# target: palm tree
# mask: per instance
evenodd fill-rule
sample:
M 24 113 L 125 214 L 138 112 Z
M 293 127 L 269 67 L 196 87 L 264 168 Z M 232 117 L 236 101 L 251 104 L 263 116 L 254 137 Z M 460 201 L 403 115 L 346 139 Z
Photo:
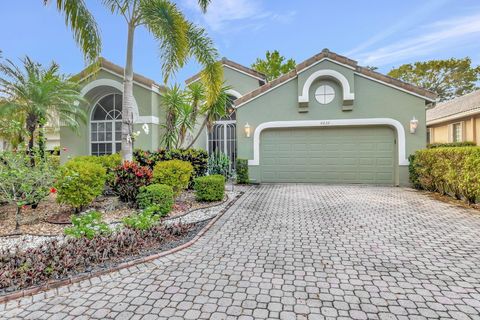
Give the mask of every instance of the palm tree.
M 86 115 L 79 103 L 84 101 L 80 94 L 80 89 L 77 83 L 69 80 L 66 76 L 59 74 L 59 67 L 56 63 L 52 63 L 46 68 L 27 57 L 22 60 L 24 71 L 9 60 L 0 64 L 0 95 L 4 96 L 0 103 L 0 116 L 14 120 L 21 116 L 25 123 L 25 128 L 28 133 L 28 151 L 32 153 L 34 146 L 36 129 L 40 128 L 39 137 L 40 151 L 43 152 L 42 145 L 43 126 L 49 121 L 56 121 L 57 117 L 67 126 L 73 129 L 78 129 L 80 121 L 86 122 Z
M 124 160 L 132 160 L 133 102 L 133 50 L 135 30 L 140 26 L 145 26 L 159 43 L 160 52 L 164 82 L 167 83 L 170 76 L 186 64 L 188 59 L 193 56 L 204 68 L 201 74 L 201 78 L 207 89 L 206 98 L 208 102 L 213 103 L 220 93 L 223 79 L 223 71 L 218 60 L 218 53 L 214 46 L 212 41 L 206 34 L 205 30 L 188 21 L 177 7 L 175 3 L 169 0 L 102 0 L 103 4 L 113 13 L 123 16 L 127 25 L 127 40 L 123 95 L 122 115 L 122 154 Z M 75 39 L 82 49 L 86 58 L 90 59 L 98 57 L 101 46 L 98 28 L 93 17 L 89 12 L 83 0 L 56 0 L 58 10 L 64 14 L 67 25 L 73 30 Z M 211 0 L 198 0 L 199 7 L 205 12 Z M 50 1 L 44 0 L 45 5 Z
M 202 133 L 204 128 L 206 127 L 208 131 L 211 131 L 214 123 L 226 115 L 226 107 L 230 100 L 227 91 L 232 88 L 228 86 L 222 86 L 219 94 L 216 100 L 212 103 L 205 102 L 200 109 L 200 113 L 205 117 L 203 122 L 196 135 L 187 147 L 187 148 L 191 148 Z
M 179 111 L 183 105 L 187 104 L 186 97 L 185 93 L 181 89 L 178 85 L 176 85 L 166 91 L 163 97 L 163 104 L 166 109 L 166 120 L 164 125 L 165 133 L 162 139 L 162 143 L 165 147 L 168 150 L 176 146 L 178 142 L 178 132 L 177 123 Z

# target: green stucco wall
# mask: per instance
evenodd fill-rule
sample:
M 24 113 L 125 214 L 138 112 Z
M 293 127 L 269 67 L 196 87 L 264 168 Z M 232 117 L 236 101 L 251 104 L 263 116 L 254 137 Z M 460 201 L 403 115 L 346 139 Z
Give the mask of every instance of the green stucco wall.
M 140 131 L 140 134 L 134 144 L 134 148 L 140 148 L 146 150 L 154 150 L 159 148 L 161 139 L 162 130 L 160 124 L 165 122 L 165 110 L 161 106 L 161 95 L 157 92 L 140 84 L 134 83 L 133 93 L 138 107 L 138 113 L 139 117 L 134 125 L 134 131 Z M 68 150 L 61 152 L 61 161 L 64 162 L 69 158 L 81 155 L 86 155 L 90 154 L 90 141 L 89 137 L 90 119 L 93 107 L 100 98 L 108 94 L 117 93 L 121 94 L 120 90 L 108 84 L 101 84 L 86 92 L 84 98 L 88 101 L 83 106 L 87 114 L 88 119 L 88 123 L 81 125 L 77 132 L 73 132 L 71 129 L 62 126 L 60 129 L 60 139 L 61 147 Z M 104 80 L 113 81 L 121 88 L 123 82 L 123 78 L 117 75 L 101 69 L 96 75 L 82 82 L 82 88 L 95 81 L 100 82 Z M 149 133 L 147 136 L 142 129 L 143 123 L 147 123 L 149 127 Z M 158 118 L 158 123 L 152 122 L 152 117 Z
M 405 129 L 406 151 L 407 156 L 416 150 L 425 147 L 426 141 L 425 112 L 425 100 L 421 98 L 363 77 L 358 74 L 354 74 L 352 70 L 329 61 L 325 61 L 318 64 L 291 80 L 263 95 L 258 97 L 237 109 L 237 132 L 238 158 L 253 159 L 253 132 L 260 124 L 271 121 L 353 119 L 368 118 L 391 118 L 400 122 Z M 311 73 L 321 69 L 334 69 L 342 74 L 348 79 L 355 96 L 352 111 L 342 111 L 342 88 L 336 80 L 324 78 L 315 81 L 310 89 L 308 113 L 299 113 L 298 96 L 302 89 L 305 81 Z M 322 105 L 315 100 L 314 92 L 322 83 L 327 83 L 335 89 L 335 98 L 330 104 Z M 399 166 L 397 158 L 396 165 L 396 175 L 395 184 L 408 185 L 408 169 L 404 166 Z M 250 175 L 253 180 L 261 183 L 260 172 L 260 166 L 250 166 Z M 414 116 L 419 122 L 419 128 L 415 134 L 409 134 L 409 122 Z M 244 133 L 244 125 L 248 122 L 252 129 L 252 135 L 248 139 Z

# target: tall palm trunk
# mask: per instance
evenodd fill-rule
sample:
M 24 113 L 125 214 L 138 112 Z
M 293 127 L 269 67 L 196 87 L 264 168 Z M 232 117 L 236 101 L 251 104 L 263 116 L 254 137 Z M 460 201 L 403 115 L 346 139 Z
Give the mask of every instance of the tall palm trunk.
M 28 149 L 28 153 L 30 156 L 30 161 L 32 166 L 36 165 L 35 164 L 34 153 L 34 148 L 35 132 L 37 124 L 37 116 L 33 114 L 28 114 L 26 121 L 26 128 L 29 134 Z
M 45 131 L 44 124 L 42 123 L 39 124 L 38 140 L 38 144 L 39 154 L 42 160 L 45 160 L 45 154 L 46 144 Z
M 124 74 L 123 94 L 122 111 L 122 159 L 125 161 L 131 161 L 133 157 L 133 142 L 132 138 L 133 126 L 133 106 L 134 102 L 133 91 L 133 50 L 135 26 L 133 21 L 128 24 L 127 51 L 126 58 L 126 62 Z

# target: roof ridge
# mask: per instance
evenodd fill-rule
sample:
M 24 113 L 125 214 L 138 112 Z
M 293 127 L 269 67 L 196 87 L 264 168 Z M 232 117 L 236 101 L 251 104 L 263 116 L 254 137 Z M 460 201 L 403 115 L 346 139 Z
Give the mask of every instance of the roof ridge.
M 301 62 L 292 71 L 277 78 L 267 83 L 262 86 L 251 91 L 235 101 L 235 105 L 237 106 L 244 103 L 265 92 L 297 76 L 302 71 L 306 69 L 325 58 L 330 59 L 338 63 L 347 65 L 353 68 L 355 71 L 364 75 L 386 83 L 425 97 L 434 100 L 437 96 L 434 92 L 380 73 L 359 65 L 356 61 L 349 58 L 335 53 L 326 48 L 319 53 Z
M 266 81 L 266 75 L 262 73 L 249 67 L 247 67 L 239 63 L 229 59 L 225 57 L 222 57 L 221 59 L 216 62 L 222 62 L 222 65 L 229 65 L 234 68 L 241 69 L 239 70 L 249 74 L 254 77 L 260 78 Z M 185 80 L 185 82 L 187 85 L 199 79 L 200 77 L 201 71 Z

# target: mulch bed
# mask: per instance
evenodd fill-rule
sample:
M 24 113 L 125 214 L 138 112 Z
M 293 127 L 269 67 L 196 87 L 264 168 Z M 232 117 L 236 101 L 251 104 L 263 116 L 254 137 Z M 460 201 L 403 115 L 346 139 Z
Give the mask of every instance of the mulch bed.
M 62 235 L 64 228 L 70 225 L 70 220 L 73 213 L 70 207 L 56 203 L 54 193 L 40 203 L 36 209 L 29 207 L 22 209 L 20 223 L 20 228 L 19 232 L 15 232 L 15 207 L 7 205 L 0 205 L 0 236 L 4 236 L 24 234 L 43 236 L 53 236 Z M 104 221 L 108 223 L 114 223 L 131 214 L 135 211 L 135 208 L 131 208 L 128 204 L 121 202 L 118 197 L 112 196 L 101 196 L 95 200 L 88 209 L 98 210 L 102 212 Z M 178 196 L 176 200 L 172 212 L 168 215 L 169 218 L 183 215 L 188 212 L 197 209 L 213 206 L 222 203 L 220 202 L 206 203 L 196 202 L 194 191 L 188 190 Z
M 454 198 L 454 197 L 447 195 L 443 195 L 439 193 L 422 190 L 415 190 L 413 191 L 419 192 L 435 200 L 450 204 L 461 207 L 469 209 L 472 209 L 480 211 L 480 203 L 473 204 L 469 204 L 463 200 L 459 200 Z

